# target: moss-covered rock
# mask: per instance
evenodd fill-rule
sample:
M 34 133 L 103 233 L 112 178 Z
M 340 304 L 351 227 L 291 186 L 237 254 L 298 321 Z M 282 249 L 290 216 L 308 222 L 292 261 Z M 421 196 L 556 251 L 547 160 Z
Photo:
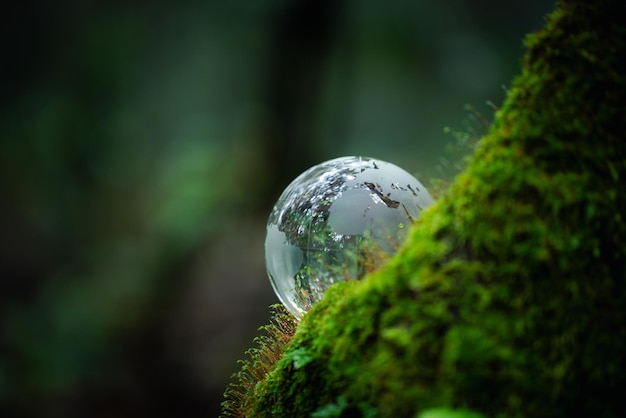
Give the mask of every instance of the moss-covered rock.
M 626 385 L 626 226 L 623 213 L 626 208 L 626 49 L 626 7 L 621 0 L 562 1 L 542 31 L 529 36 L 521 75 L 517 78 L 488 135 L 481 142 L 466 171 L 455 180 L 447 194 L 421 216 L 405 246 L 385 267 L 361 281 L 338 284 L 302 319 L 283 356 L 259 383 L 249 389 L 242 414 L 255 417 L 361 417 L 474 416 L 470 411 L 490 416 L 620 416 L 624 408 L 623 389 Z

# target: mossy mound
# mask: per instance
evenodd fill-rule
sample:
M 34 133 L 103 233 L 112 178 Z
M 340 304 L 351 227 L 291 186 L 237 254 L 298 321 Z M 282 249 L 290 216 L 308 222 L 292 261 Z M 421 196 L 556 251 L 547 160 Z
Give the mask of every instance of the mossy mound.
M 284 355 L 248 395 L 244 415 L 258 417 L 418 417 L 423 411 L 434 409 L 474 411 L 489 416 L 583 416 L 606 417 L 622 415 L 626 368 L 626 226 L 622 213 L 626 208 L 626 62 L 626 8 L 619 0 L 591 1 L 564 1 L 550 17 L 545 29 L 529 37 L 521 76 L 517 78 L 488 135 L 481 142 L 466 171 L 456 178 L 449 192 L 421 216 L 403 249 L 382 269 L 361 281 L 337 285 L 304 317 Z M 466 416 L 452 411 L 449 416 Z

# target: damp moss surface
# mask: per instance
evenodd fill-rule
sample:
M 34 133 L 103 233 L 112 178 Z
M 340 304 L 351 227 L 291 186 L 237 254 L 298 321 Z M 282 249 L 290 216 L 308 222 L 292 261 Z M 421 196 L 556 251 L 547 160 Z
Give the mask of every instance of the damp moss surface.
M 481 141 L 466 170 L 456 178 L 447 193 L 421 215 L 404 246 L 389 263 L 360 282 L 348 282 L 333 286 L 302 320 L 280 358 L 248 392 L 241 416 L 260 417 L 554 417 L 580 416 L 611 417 L 621 415 L 624 409 L 623 389 L 626 385 L 626 226 L 624 222 L 626 167 L 626 7 L 621 0 L 562 1 L 541 30 L 527 37 L 521 75 L 517 77 L 488 134 Z

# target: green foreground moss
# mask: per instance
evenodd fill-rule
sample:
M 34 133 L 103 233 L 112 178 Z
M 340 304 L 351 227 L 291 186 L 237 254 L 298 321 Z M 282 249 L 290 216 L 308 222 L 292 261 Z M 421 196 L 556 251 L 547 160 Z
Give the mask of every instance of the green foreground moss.
M 241 415 L 255 417 L 361 417 L 473 416 L 469 410 L 489 416 L 617 416 L 622 414 L 626 381 L 626 226 L 621 212 L 626 208 L 626 196 L 622 182 L 626 179 L 626 59 L 625 5 L 615 1 L 564 1 L 550 17 L 544 30 L 529 36 L 521 75 L 517 78 L 488 135 L 481 142 L 466 171 L 456 178 L 449 192 L 421 216 L 403 249 L 383 268 L 362 281 L 338 284 L 304 317 L 281 359 L 270 369 L 265 378 L 249 389 Z

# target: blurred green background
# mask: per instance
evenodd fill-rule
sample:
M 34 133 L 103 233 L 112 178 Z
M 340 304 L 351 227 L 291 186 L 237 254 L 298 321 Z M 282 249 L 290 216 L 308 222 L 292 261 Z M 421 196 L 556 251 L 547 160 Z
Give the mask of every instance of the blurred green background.
M 258 0 L 153 2 L 141 1 L 24 1 L 4 8 L 2 30 L 2 84 L 0 125 L 0 417 L 124 417 L 217 416 L 226 385 L 260 326 L 268 322 L 268 305 L 277 302 L 264 271 L 263 243 L 267 214 L 281 191 L 296 175 L 313 164 L 342 155 L 366 155 L 393 162 L 427 182 L 453 158 L 445 149 L 454 139 L 442 132 L 445 126 L 465 130 L 468 103 L 490 120 L 493 110 L 485 102 L 502 103 L 506 86 L 517 72 L 524 34 L 540 27 L 553 1 L 442 0 L 438 1 Z

